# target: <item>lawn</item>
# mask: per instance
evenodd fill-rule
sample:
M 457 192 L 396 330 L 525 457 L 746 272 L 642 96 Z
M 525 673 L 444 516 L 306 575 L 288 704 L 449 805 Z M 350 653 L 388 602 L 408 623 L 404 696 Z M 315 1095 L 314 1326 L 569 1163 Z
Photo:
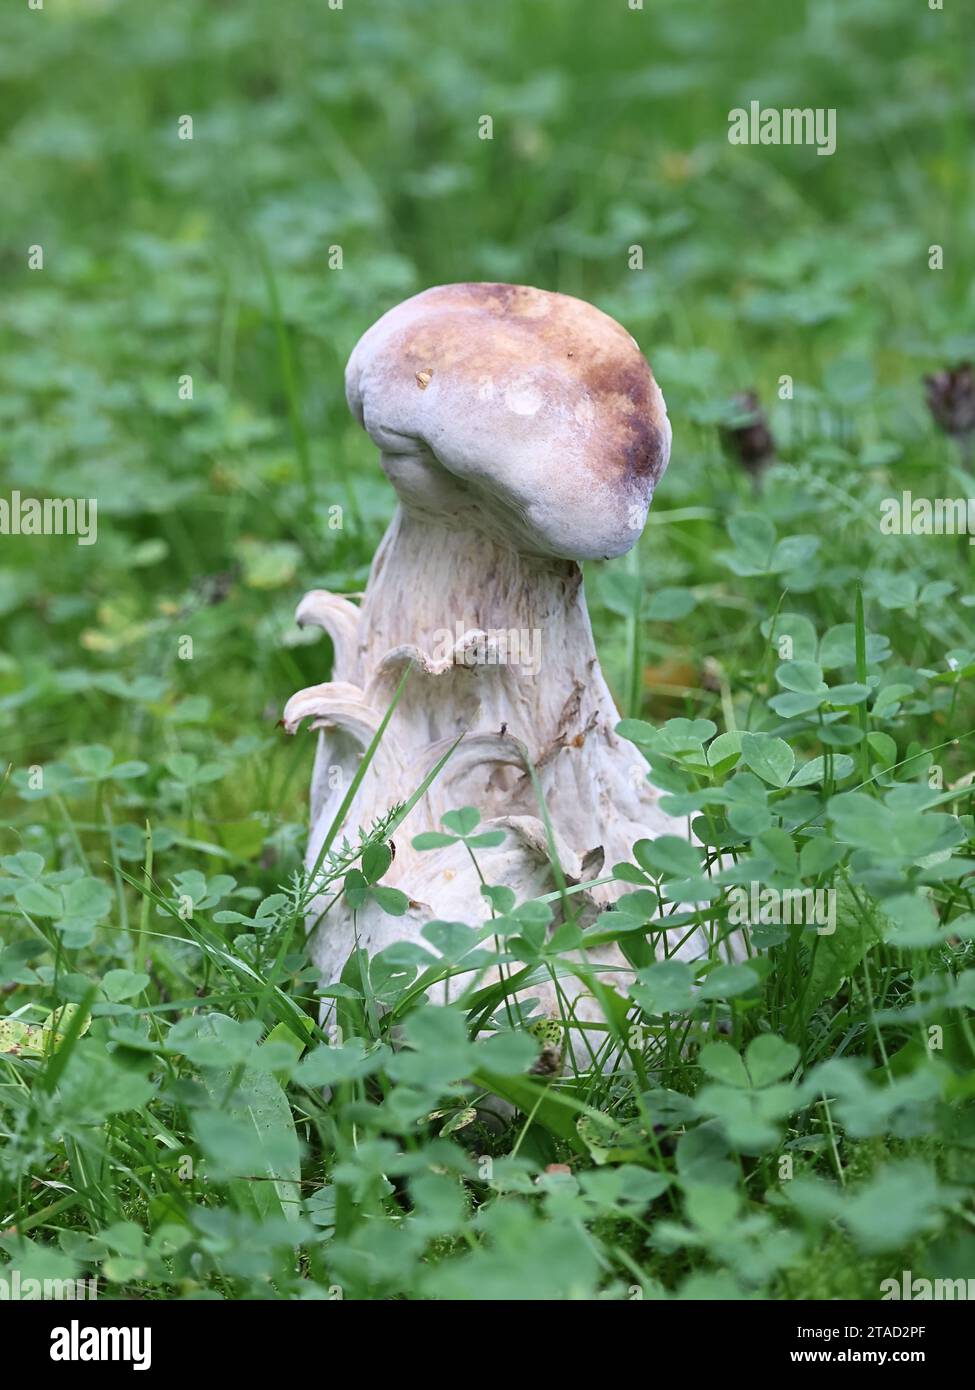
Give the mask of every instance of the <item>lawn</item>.
M 972 27 L 961 5 L 898 0 L 628 6 L 627 0 L 361 0 L 124 5 L 118 0 L 47 0 L 4 17 L 0 273 L 0 497 L 96 499 L 98 528 L 87 536 L 0 533 L 0 1275 L 97 1279 L 101 1295 L 145 1299 L 880 1299 L 886 1279 L 975 1279 L 975 821 L 975 594 L 968 534 L 949 534 L 906 504 L 970 497 L 975 386 L 959 365 L 975 356 Z M 313 885 L 304 866 L 315 735 L 280 727 L 287 697 L 330 676 L 331 643 L 293 618 L 306 589 L 359 594 L 397 499 L 343 395 L 343 365 L 360 335 L 387 309 L 424 288 L 456 281 L 501 281 L 562 291 L 597 304 L 636 336 L 666 397 L 675 441 L 642 538 L 625 557 L 585 566 L 589 607 L 602 668 L 650 779 L 688 830 L 602 870 L 626 887 L 619 908 L 580 929 L 554 867 L 547 902 L 498 900 L 487 932 L 476 899 L 464 924 L 434 925 L 419 944 L 350 960 L 331 1000 L 342 1034 L 322 1028 L 322 982 L 305 946 L 303 919 L 313 886 L 354 893 L 382 880 L 402 808 L 336 837 Z M 599 1064 L 534 1071 L 540 1030 L 518 1024 L 478 972 L 499 959 L 532 980 L 558 977 L 579 929 L 621 944 L 633 978 L 600 987 Z M 729 142 L 729 113 L 750 103 L 834 111 L 837 148 Z M 751 915 L 737 963 L 720 953 L 752 889 L 826 894 L 819 925 Z M 702 926 L 712 946 L 696 963 L 666 959 L 668 930 Z M 454 807 L 445 832 L 477 839 L 477 808 Z M 425 990 L 448 976 L 465 981 L 459 1001 L 443 1008 Z

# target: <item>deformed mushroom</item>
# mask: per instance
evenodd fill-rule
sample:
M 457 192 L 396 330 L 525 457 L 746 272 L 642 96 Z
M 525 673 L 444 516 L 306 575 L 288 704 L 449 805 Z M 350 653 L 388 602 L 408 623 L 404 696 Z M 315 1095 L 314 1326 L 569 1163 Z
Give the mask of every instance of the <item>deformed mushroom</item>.
M 461 844 L 418 854 L 411 837 L 438 827 L 445 811 L 468 805 L 478 808 L 486 827 L 506 830 L 505 843 L 478 854 L 486 882 L 511 886 L 520 901 L 554 888 L 548 839 L 526 760 L 531 762 L 546 803 L 562 868 L 575 882 L 593 877 L 593 865 L 629 859 L 635 839 L 687 830 L 660 810 L 641 754 L 614 732 L 619 716 L 597 660 L 578 562 L 622 555 L 636 542 L 669 456 L 671 432 L 662 395 L 634 339 L 615 320 L 576 298 L 520 286 L 475 283 L 433 287 L 389 311 L 360 339 L 347 365 L 348 404 L 377 446 L 400 503 L 376 555 L 361 607 L 319 590 L 304 597 L 297 619 L 326 628 L 335 644 L 333 679 L 292 696 L 283 719 L 291 733 L 308 716 L 321 731 L 312 788 L 309 863 L 314 864 L 351 778 L 394 693 L 407 662 L 416 666 L 344 822 L 351 838 L 409 796 L 461 733 L 465 738 L 405 823 L 385 882 L 407 892 L 411 905 L 406 917 L 387 916 L 372 903 L 354 913 L 339 901 L 313 935 L 312 951 L 326 981 L 335 982 L 356 942 L 371 954 L 399 939 L 415 939 L 431 917 L 480 924 L 490 913 L 476 874 Z M 553 986 L 528 991 L 552 1017 L 560 1012 Z M 591 905 L 607 907 L 623 885 L 605 884 L 591 889 Z M 605 969 L 624 969 L 623 955 L 607 948 L 595 963 Z M 597 1014 L 593 999 L 573 1003 L 583 1019 Z M 565 995 L 574 999 L 582 986 L 566 979 Z

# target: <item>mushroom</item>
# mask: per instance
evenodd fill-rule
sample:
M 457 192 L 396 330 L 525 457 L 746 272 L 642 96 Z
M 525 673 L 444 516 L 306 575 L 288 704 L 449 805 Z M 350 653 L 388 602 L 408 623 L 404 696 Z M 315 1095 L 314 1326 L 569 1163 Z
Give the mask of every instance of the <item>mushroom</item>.
M 312 935 L 312 952 L 326 982 L 335 982 L 356 943 L 372 954 L 398 940 L 416 940 L 430 918 L 483 923 L 491 911 L 461 844 L 418 854 L 411 837 L 437 828 L 445 811 L 468 805 L 479 808 L 483 827 L 506 830 L 504 844 L 477 853 L 486 882 L 511 886 L 520 901 L 554 889 L 548 843 L 528 762 L 544 796 L 562 869 L 577 883 L 630 856 L 634 840 L 686 829 L 660 810 L 642 755 L 614 732 L 619 716 L 596 656 L 579 561 L 621 556 L 640 536 L 656 484 L 667 466 L 672 435 L 663 397 L 634 339 L 613 319 L 579 299 L 522 286 L 469 283 L 429 288 L 385 314 L 357 343 L 346 370 L 349 407 L 375 443 L 400 503 L 376 554 L 361 607 L 320 590 L 303 598 L 297 619 L 326 628 L 335 645 L 333 679 L 292 696 L 283 717 L 290 733 L 308 716 L 321 731 L 312 788 L 309 864 L 314 864 L 349 783 L 409 661 L 416 666 L 344 822 L 351 839 L 409 796 L 460 734 L 464 739 L 410 815 L 385 882 L 406 892 L 411 904 L 405 917 L 387 916 L 372 902 L 354 914 L 340 900 Z M 598 1007 L 575 978 L 559 982 L 580 1018 L 600 1017 Z M 583 893 L 591 913 L 609 907 L 624 885 L 608 882 Z M 546 1016 L 561 1014 L 556 987 L 550 983 L 527 990 Z M 615 947 L 586 957 L 601 970 L 626 970 Z

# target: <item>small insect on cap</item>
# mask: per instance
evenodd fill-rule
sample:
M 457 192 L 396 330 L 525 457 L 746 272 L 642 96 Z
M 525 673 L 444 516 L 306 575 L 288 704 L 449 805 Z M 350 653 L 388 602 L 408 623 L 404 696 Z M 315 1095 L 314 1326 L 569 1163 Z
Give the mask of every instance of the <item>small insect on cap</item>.
M 522 551 L 577 560 L 618 556 L 632 547 L 644 525 L 655 486 L 669 462 L 671 431 L 663 397 L 635 340 L 612 318 L 579 299 L 527 287 L 488 283 L 465 283 L 428 289 L 388 312 L 359 340 L 346 369 L 346 393 L 351 410 L 383 453 L 384 466 L 407 508 L 422 515 L 462 517 Z

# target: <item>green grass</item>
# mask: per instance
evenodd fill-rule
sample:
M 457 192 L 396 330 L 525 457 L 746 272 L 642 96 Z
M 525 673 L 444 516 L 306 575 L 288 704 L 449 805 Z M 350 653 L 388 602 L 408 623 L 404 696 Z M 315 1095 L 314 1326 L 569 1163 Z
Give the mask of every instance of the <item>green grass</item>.
M 27 1276 L 97 1275 L 103 1293 L 143 1297 L 877 1297 L 886 1276 L 975 1277 L 973 830 L 975 603 L 967 538 L 881 535 L 884 497 L 967 497 L 972 479 L 924 409 L 922 375 L 973 353 L 972 87 L 962 9 L 888 0 L 794 6 L 589 3 L 268 5 L 180 0 L 154 11 L 104 0 L 51 1 L 6 18 L 0 183 L 8 192 L 0 259 L 4 298 L 0 344 L 1 495 L 98 497 L 98 542 L 0 536 L 0 1257 Z M 635 895 L 594 929 L 625 942 L 640 974 L 630 995 L 604 988 L 607 1025 L 592 1047 L 619 1060 L 545 1082 L 529 1072 L 539 1041 L 508 1023 L 504 990 L 477 980 L 453 1009 L 424 1008 L 424 988 L 503 936 L 508 973 L 524 980 L 564 968 L 565 933 L 551 945 L 546 906 L 502 903 L 484 943 L 455 932 L 440 963 L 351 960 L 340 991 L 341 1048 L 319 1031 L 320 985 L 303 949 L 304 849 L 313 742 L 276 727 L 286 697 L 328 676 L 329 645 L 292 625 L 294 602 L 309 587 L 358 592 L 395 501 L 368 440 L 347 415 L 341 371 L 357 336 L 386 308 L 429 284 L 501 279 L 579 294 L 622 320 L 645 349 L 671 408 L 674 456 L 637 549 L 586 574 L 590 608 L 607 679 L 673 810 L 691 818 L 700 846 L 641 847 L 623 873 Z M 836 889 L 837 933 L 756 927 L 743 965 L 653 963 L 646 893 L 677 924 L 688 878 L 711 895 L 694 916 L 719 941 L 731 927 L 730 861 L 745 882 Z M 765 105 L 836 107 L 838 151 L 728 145 L 727 112 L 756 98 Z M 752 387 L 767 410 L 779 457 L 757 490 L 718 438 L 735 393 Z M 392 818 L 323 862 L 335 892 L 381 877 Z M 487 1093 L 508 1099 L 512 1117 L 490 1126 L 473 1104 Z M 494 140 L 476 138 L 481 115 L 493 115 Z

